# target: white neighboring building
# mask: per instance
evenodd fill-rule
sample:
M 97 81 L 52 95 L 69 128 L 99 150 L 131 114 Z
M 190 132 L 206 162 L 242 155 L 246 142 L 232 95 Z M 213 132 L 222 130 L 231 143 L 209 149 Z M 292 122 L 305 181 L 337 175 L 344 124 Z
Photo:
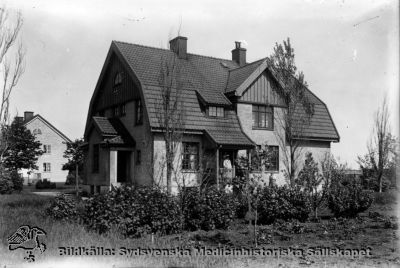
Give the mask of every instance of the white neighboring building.
M 34 182 L 40 179 L 46 179 L 52 182 L 65 182 L 68 174 L 68 170 L 62 170 L 63 163 L 66 163 L 66 158 L 62 157 L 66 148 L 66 142 L 72 141 L 41 116 L 38 114 L 36 115 L 32 112 L 24 112 L 24 116 L 23 121 L 25 126 L 35 135 L 37 140 L 41 142 L 44 153 L 39 158 L 36 164 L 38 166 L 38 170 L 30 170 L 30 175 L 27 169 L 21 171 L 24 178 L 24 183 Z

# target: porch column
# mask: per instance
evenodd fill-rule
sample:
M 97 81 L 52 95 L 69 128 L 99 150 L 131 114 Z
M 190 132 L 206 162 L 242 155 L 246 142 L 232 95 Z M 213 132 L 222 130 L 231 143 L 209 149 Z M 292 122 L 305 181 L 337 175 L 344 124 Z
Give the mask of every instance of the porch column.
M 216 154 L 216 176 L 217 188 L 219 191 L 219 147 L 217 147 Z
M 111 185 L 116 185 L 117 181 L 117 151 L 113 150 L 110 150 L 110 162 L 109 169 L 110 175 L 109 173 L 110 181 L 110 188 L 111 190 Z

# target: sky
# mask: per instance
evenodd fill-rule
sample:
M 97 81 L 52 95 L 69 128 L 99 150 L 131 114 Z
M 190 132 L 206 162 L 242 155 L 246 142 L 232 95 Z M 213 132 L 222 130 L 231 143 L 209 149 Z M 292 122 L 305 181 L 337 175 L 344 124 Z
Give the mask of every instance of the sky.
M 366 153 L 366 144 L 371 135 L 374 114 L 385 96 L 388 98 L 393 132 L 398 136 L 399 122 L 399 12 L 398 1 L 392 0 L 339 0 L 246 1 L 240 0 L 218 1 L 195 1 L 175 0 L 163 1 L 139 0 L 131 1 L 115 0 L 111 1 L 17 0 L 10 1 L 0 0 L 8 9 L 21 11 L 24 21 L 20 38 L 26 50 L 26 70 L 11 97 L 11 113 L 21 115 L 26 111 L 31 111 L 42 116 L 71 139 L 83 137 L 89 103 L 112 40 L 122 41 L 163 48 L 167 48 L 168 40 L 179 34 L 188 37 L 188 52 L 197 54 L 229 59 L 236 40 L 246 41 L 248 63 L 270 55 L 276 42 L 280 43 L 289 37 L 295 51 L 296 65 L 304 74 L 310 89 L 326 103 L 340 135 L 340 143 L 332 143 L 332 153 L 352 168 L 357 168 L 356 156 Z

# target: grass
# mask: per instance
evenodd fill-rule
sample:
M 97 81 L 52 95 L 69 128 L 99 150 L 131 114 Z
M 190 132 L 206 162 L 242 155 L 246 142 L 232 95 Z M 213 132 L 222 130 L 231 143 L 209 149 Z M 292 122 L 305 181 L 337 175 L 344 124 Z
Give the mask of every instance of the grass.
M 339 267 L 376 266 L 388 267 L 399 263 L 398 239 L 399 235 L 397 230 L 385 227 L 385 221 L 391 218 L 394 222 L 396 202 L 389 197 L 382 205 L 380 201 L 373 205 L 369 211 L 362 213 L 358 219 L 352 219 L 341 221 L 324 220 L 320 222 L 259 226 L 258 231 L 260 247 L 275 248 L 297 247 L 301 248 L 316 247 L 364 248 L 371 247 L 373 256 L 368 258 L 364 257 L 360 258 L 327 257 L 313 256 L 306 259 L 294 256 L 287 256 L 279 258 L 266 256 L 193 256 L 172 257 L 158 256 L 135 256 L 131 257 L 117 256 L 89 257 L 91 256 L 73 257 L 59 256 L 58 247 L 85 247 L 98 246 L 117 249 L 124 247 L 132 249 L 139 248 L 190 248 L 194 246 L 213 248 L 220 246 L 241 248 L 242 247 L 251 248 L 254 244 L 253 228 L 248 226 L 245 222 L 238 220 L 233 224 L 231 230 L 223 230 L 187 232 L 181 234 L 162 237 L 145 237 L 138 239 L 125 239 L 113 230 L 106 235 L 101 235 L 85 229 L 81 224 L 57 221 L 46 216 L 44 212 L 52 198 L 33 194 L 25 190 L 22 194 L 4 195 L 0 197 L 0 234 L 1 238 L 0 255 L 0 267 L 8 266 L 17 263 L 18 268 L 28 264 L 24 262 L 24 250 L 8 251 L 7 238 L 21 225 L 37 226 L 46 231 L 45 243 L 48 249 L 42 254 L 36 254 L 36 260 L 33 264 L 39 267 L 55 265 L 59 267 L 110 267 L 114 265 L 128 267 L 148 266 L 157 267 L 263 267 L 267 265 L 273 267 L 296 267 L 300 265 L 320 267 L 326 265 Z

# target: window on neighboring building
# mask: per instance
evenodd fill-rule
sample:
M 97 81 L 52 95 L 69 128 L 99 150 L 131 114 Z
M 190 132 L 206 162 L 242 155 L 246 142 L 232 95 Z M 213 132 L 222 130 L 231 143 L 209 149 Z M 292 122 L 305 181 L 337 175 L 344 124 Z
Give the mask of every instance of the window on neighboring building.
M 143 111 L 142 104 L 140 99 L 139 98 L 136 102 L 136 125 L 139 125 L 143 123 Z
M 41 130 L 39 129 L 34 129 L 32 133 L 35 135 L 38 135 L 42 134 Z
M 49 163 L 43 163 L 43 171 L 46 172 L 51 172 L 51 164 Z
M 268 171 L 279 171 L 279 146 L 267 146 L 266 150 L 267 152 L 268 157 L 268 161 L 265 162 L 265 170 Z
M 43 152 L 49 154 L 51 153 L 51 145 L 43 145 Z
M 253 105 L 252 108 L 252 115 L 253 127 L 256 128 L 261 128 L 273 130 L 273 108 L 268 106 L 257 105 Z
M 141 151 L 139 150 L 137 150 L 136 163 L 136 164 L 140 165 L 141 163 Z
M 93 145 L 92 164 L 92 172 L 95 173 L 99 172 L 99 157 L 100 149 L 99 144 L 95 144 Z
M 182 144 L 183 148 L 182 167 L 183 170 L 196 170 L 198 169 L 199 159 L 199 144 L 197 143 L 187 142 L 183 142 Z
M 224 117 L 224 108 L 222 107 L 210 106 L 208 110 L 208 114 L 209 116 L 218 117 Z
M 121 72 L 117 72 L 114 78 L 114 86 L 118 86 L 118 85 L 122 84 L 122 76 Z

